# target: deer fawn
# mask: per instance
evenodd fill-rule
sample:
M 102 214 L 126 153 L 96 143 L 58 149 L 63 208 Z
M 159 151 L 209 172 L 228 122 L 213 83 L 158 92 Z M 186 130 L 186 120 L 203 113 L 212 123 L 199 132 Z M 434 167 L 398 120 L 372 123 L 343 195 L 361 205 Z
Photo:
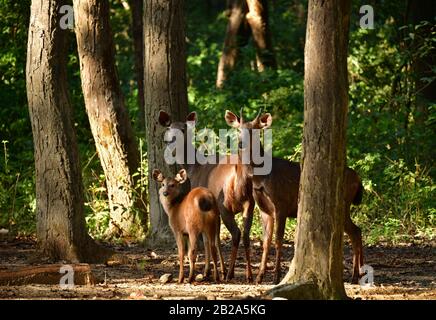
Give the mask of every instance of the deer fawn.
M 247 167 L 231 164 L 239 161 L 237 154 L 225 156 L 217 157 L 216 164 L 200 164 L 198 163 L 188 164 L 187 157 L 188 143 L 192 143 L 186 137 L 188 122 L 195 123 L 196 119 L 196 113 L 192 112 L 188 115 L 185 122 L 175 122 L 171 120 L 171 116 L 166 111 L 160 111 L 158 120 L 160 125 L 166 127 L 166 133 L 171 133 L 171 130 L 181 130 L 184 134 L 184 147 L 185 151 L 182 166 L 187 171 L 190 178 L 192 187 L 206 187 L 211 191 L 217 200 L 219 211 L 222 219 L 232 238 L 232 249 L 229 267 L 225 280 L 231 280 L 234 276 L 234 269 L 241 236 L 241 232 L 236 222 L 235 217 L 237 213 L 242 212 L 244 229 L 243 232 L 243 241 L 245 250 L 246 266 L 246 278 L 248 282 L 252 282 L 252 275 L 250 255 L 250 241 L 249 234 L 252 223 L 254 206 L 255 204 L 252 194 L 252 184 L 249 177 L 244 171 Z M 222 257 L 220 253 L 221 271 L 225 274 L 225 269 Z M 170 145 L 173 141 L 164 140 L 166 144 Z
M 184 255 L 184 234 L 187 234 L 189 238 L 189 250 L 188 254 L 190 263 L 190 270 L 188 280 L 190 284 L 194 279 L 195 266 L 197 255 L 197 241 L 200 234 L 204 235 L 203 236 L 205 251 L 205 263 L 204 278 L 208 277 L 210 265 L 210 252 L 214 265 L 213 277 L 215 282 L 219 282 L 219 277 L 217 265 L 217 252 L 220 246 L 217 235 L 220 227 L 220 219 L 219 212 L 214 195 L 206 188 L 198 187 L 191 190 L 189 178 L 185 169 L 180 170 L 175 178 L 165 178 L 161 172 L 156 168 L 153 172 L 153 179 L 161 184 L 159 191 L 159 197 L 162 205 L 169 218 L 169 223 L 175 237 L 177 243 L 180 267 L 179 272 L 178 282 L 182 284 L 184 277 L 183 265 Z
M 275 262 L 274 282 L 278 284 L 281 274 L 281 266 L 282 244 L 287 216 L 296 218 L 298 209 L 298 198 L 300 174 L 300 167 L 298 163 L 272 157 L 272 171 L 267 175 L 253 175 L 254 164 L 251 157 L 251 150 L 243 150 L 249 152 L 251 162 L 246 170 L 253 184 L 253 196 L 261 212 L 264 233 L 263 240 L 263 254 L 259 272 L 255 282 L 261 283 L 265 272 L 268 254 L 271 243 L 274 226 L 276 221 L 275 238 L 276 257 Z M 361 231 L 352 221 L 350 217 L 350 207 L 352 203 L 356 205 L 361 203 L 363 188 L 360 178 L 355 171 L 347 167 L 345 171 L 345 195 L 346 206 L 344 231 L 349 235 L 353 249 L 353 268 L 352 283 L 357 283 L 359 278 L 359 271 L 363 263 Z M 241 130 L 240 139 L 248 138 L 252 142 L 252 129 L 265 129 L 270 127 L 273 119 L 269 113 L 257 116 L 253 121 L 243 121 L 242 110 L 240 117 L 226 110 L 225 119 L 228 125 Z M 239 144 L 240 148 L 246 145 L 249 149 L 250 143 Z M 249 133 L 248 137 L 242 133 Z

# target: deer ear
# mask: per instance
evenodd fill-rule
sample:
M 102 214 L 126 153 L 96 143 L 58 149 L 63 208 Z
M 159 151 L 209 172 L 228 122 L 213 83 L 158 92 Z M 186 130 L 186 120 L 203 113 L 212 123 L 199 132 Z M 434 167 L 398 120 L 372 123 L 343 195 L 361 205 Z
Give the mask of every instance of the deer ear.
M 270 113 L 265 113 L 259 117 L 259 122 L 260 126 L 262 129 L 266 129 L 270 127 L 272 123 L 272 117 Z
M 190 112 L 186 118 L 186 121 L 189 122 L 193 122 L 195 123 L 197 119 L 197 117 L 196 112 L 191 112 L 191 114 Z
M 164 110 L 160 110 L 158 120 L 159 124 L 165 127 L 169 127 L 171 124 L 171 118 L 169 114 L 165 111 Z
M 160 170 L 156 169 L 154 169 L 152 175 L 153 179 L 158 182 L 162 182 L 164 180 L 164 176 Z
M 184 184 L 182 183 L 186 182 L 187 178 L 188 178 L 187 173 L 185 169 L 181 169 L 177 174 L 175 178 L 175 180 L 181 184 Z
M 226 110 L 225 117 L 226 123 L 230 126 L 234 128 L 239 128 L 240 126 L 240 121 L 238 117 L 232 112 L 228 110 Z

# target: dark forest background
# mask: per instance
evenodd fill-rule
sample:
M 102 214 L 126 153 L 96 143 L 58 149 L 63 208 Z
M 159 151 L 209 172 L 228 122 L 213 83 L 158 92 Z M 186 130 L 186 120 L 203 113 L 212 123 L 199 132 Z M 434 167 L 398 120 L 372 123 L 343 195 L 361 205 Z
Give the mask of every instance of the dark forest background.
M 411 238 L 434 238 L 436 225 L 435 174 L 434 161 L 436 154 L 436 108 L 435 89 L 436 67 L 433 60 L 436 55 L 436 31 L 434 15 L 423 7 L 403 1 L 366 1 L 374 7 L 375 19 L 374 29 L 359 28 L 359 7 L 365 3 L 353 1 L 348 63 L 350 101 L 347 137 L 347 164 L 358 172 L 363 181 L 365 191 L 362 205 L 353 209 L 353 219 L 361 228 L 366 243 L 407 241 Z M 269 70 L 259 73 L 254 68 L 256 52 L 251 40 L 242 48 L 236 68 L 230 75 L 223 89 L 219 90 L 215 87 L 216 73 L 224 39 L 227 21 L 225 1 L 187 0 L 185 11 L 187 54 L 189 110 L 198 112 L 200 127 L 226 128 L 223 116 L 226 109 L 237 111 L 243 106 L 247 117 L 254 117 L 261 108 L 274 116 L 273 128 L 274 156 L 298 161 L 300 157 L 303 115 L 303 63 L 307 1 L 287 0 L 272 0 L 269 7 L 272 42 L 278 66 L 276 70 Z M 27 103 L 25 76 L 27 37 L 31 1 L 0 0 L 0 227 L 21 235 L 30 235 L 35 233 L 35 200 L 33 142 Z M 71 30 L 68 70 L 69 86 L 75 113 L 75 124 L 78 135 L 86 201 L 86 219 L 89 233 L 96 238 L 102 237 L 109 225 L 109 214 L 104 175 L 97 156 L 85 109 L 81 87 L 76 42 Z M 142 170 L 147 170 L 145 132 L 138 111 L 130 8 L 125 1 L 111 1 L 111 22 L 115 38 L 117 66 L 122 88 L 143 159 Z M 252 237 L 261 237 L 261 227 L 256 214 Z M 296 221 L 288 221 L 287 237 L 292 237 Z

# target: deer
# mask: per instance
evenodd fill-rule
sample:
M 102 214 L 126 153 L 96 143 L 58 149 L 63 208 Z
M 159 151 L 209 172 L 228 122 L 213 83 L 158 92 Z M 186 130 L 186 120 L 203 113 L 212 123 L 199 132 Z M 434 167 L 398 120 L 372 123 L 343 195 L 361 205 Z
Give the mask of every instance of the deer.
M 298 210 L 298 200 L 300 173 L 300 164 L 295 162 L 273 157 L 271 171 L 268 175 L 253 175 L 253 169 L 256 165 L 252 160 L 251 151 L 244 148 L 250 148 L 250 143 L 241 144 L 241 139 L 253 139 L 253 129 L 265 130 L 272 125 L 272 117 L 270 113 L 260 114 L 252 121 L 244 121 L 241 108 L 240 117 L 227 110 L 225 114 L 226 124 L 240 131 L 239 156 L 244 151 L 249 153 L 251 163 L 243 165 L 250 167 L 243 172 L 247 172 L 252 183 L 253 197 L 261 213 L 263 228 L 263 252 L 260 267 L 255 283 L 261 283 L 265 273 L 268 256 L 275 224 L 275 255 L 274 283 L 278 284 L 281 277 L 281 266 L 282 248 L 285 226 L 287 218 L 296 218 Z M 353 262 L 352 283 L 358 283 L 360 275 L 360 268 L 363 264 L 363 258 L 361 232 L 360 228 L 354 224 L 350 216 L 350 204 L 358 205 L 362 202 L 363 187 L 360 177 L 353 169 L 346 167 L 345 172 L 345 213 L 344 230 L 351 240 L 353 252 Z M 260 152 L 264 152 L 262 146 Z
M 184 280 L 183 260 L 185 255 L 184 248 L 184 234 L 187 234 L 189 238 L 189 249 L 188 254 L 190 266 L 188 281 L 190 284 L 194 279 L 195 267 L 197 256 L 197 243 L 200 235 L 203 236 L 205 251 L 205 261 L 204 278 L 208 278 L 210 271 L 210 255 L 211 253 L 214 266 L 213 278 L 215 282 L 220 282 L 217 265 L 217 254 L 220 244 L 216 235 L 219 230 L 220 219 L 219 212 L 215 197 L 210 190 L 202 187 L 198 187 L 191 189 L 188 175 L 185 169 L 181 169 L 174 178 L 166 178 L 159 169 L 155 169 L 152 174 L 154 180 L 161 184 L 159 191 L 159 199 L 169 219 L 169 224 L 173 232 L 177 244 L 179 260 L 179 272 L 178 283 L 181 284 Z
M 253 280 L 250 255 L 250 239 L 249 235 L 252 223 L 255 203 L 253 198 L 252 185 L 247 173 L 243 171 L 249 168 L 234 163 L 240 161 L 237 154 L 221 156 L 216 155 L 216 164 L 200 164 L 197 162 L 190 164 L 187 160 L 187 153 L 188 147 L 193 148 L 192 143 L 188 141 L 187 136 L 188 125 L 195 124 L 197 117 L 195 112 L 192 112 L 187 115 L 185 122 L 179 121 L 172 121 L 171 116 L 166 112 L 161 110 L 158 117 L 158 121 L 160 125 L 166 128 L 164 141 L 169 147 L 174 141 L 166 138 L 174 131 L 183 132 L 184 138 L 183 143 L 185 152 L 180 166 L 187 171 L 192 187 L 204 187 L 210 190 L 216 199 L 221 218 L 224 224 L 231 234 L 232 243 L 232 247 L 228 271 L 226 271 L 221 252 L 220 253 L 221 272 L 225 275 L 226 282 L 234 278 L 234 271 L 238 249 L 241 238 L 241 232 L 235 220 L 235 215 L 242 212 L 243 218 L 243 241 L 245 252 L 246 267 L 245 274 L 247 282 L 251 283 Z M 193 152 L 198 152 L 195 148 Z

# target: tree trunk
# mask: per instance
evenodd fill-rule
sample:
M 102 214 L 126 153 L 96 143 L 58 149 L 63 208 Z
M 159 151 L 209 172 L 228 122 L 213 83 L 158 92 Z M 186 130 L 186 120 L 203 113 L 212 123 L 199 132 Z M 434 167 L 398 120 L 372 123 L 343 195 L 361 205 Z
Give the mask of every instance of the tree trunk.
M 248 11 L 246 0 L 232 0 L 230 6 L 230 14 L 225 37 L 223 50 L 218 67 L 216 85 L 217 88 L 222 88 L 229 72 L 233 69 L 236 63 L 236 60 L 239 53 L 240 42 L 245 40 L 249 35 L 249 26 L 247 26 L 245 17 Z
M 139 165 L 139 153 L 134 138 L 131 125 L 120 88 L 115 64 L 113 39 L 109 21 L 109 0 L 73 0 L 74 6 L 77 43 L 80 61 L 82 86 L 86 108 L 92 132 L 101 163 L 105 174 L 109 200 L 111 222 L 110 226 L 109 235 L 122 238 L 139 237 L 144 236 L 146 229 L 146 216 L 145 195 L 141 192 L 139 187 L 135 188 L 136 180 L 133 175 L 137 172 Z
M 173 237 L 168 225 L 168 218 L 159 203 L 158 189 L 159 185 L 150 177 L 153 169 L 158 168 L 166 174 L 176 174 L 176 166 L 168 166 L 164 160 L 163 129 L 158 123 L 158 114 L 161 109 L 167 111 L 175 121 L 184 121 L 188 111 L 185 46 L 184 5 L 183 1 L 149 0 L 144 3 L 144 76 L 146 120 L 149 167 L 149 182 L 150 216 L 151 231 L 149 241 L 155 245 L 164 244 L 169 241 L 173 242 Z
M 145 114 L 144 91 L 144 86 L 143 75 L 144 77 L 143 54 L 144 47 L 143 38 L 143 0 L 131 0 L 130 5 L 132 12 L 132 31 L 134 47 L 134 53 L 135 67 L 136 79 L 138 87 L 138 96 L 139 122 L 140 131 L 145 130 Z
M 86 232 L 83 202 L 83 190 L 76 137 L 72 117 L 72 107 L 70 103 L 67 85 L 67 63 L 68 31 L 60 29 L 60 7 L 68 1 L 32 0 L 29 30 L 26 73 L 28 102 L 33 134 L 35 158 L 36 178 L 36 203 L 38 244 L 43 253 L 54 260 L 65 260 L 73 262 L 91 262 L 104 261 L 110 252 L 96 245 Z
M 305 53 L 305 118 L 303 138 L 302 175 L 301 173 L 295 253 L 289 271 L 282 284 L 288 284 L 274 289 L 270 294 L 284 296 L 288 298 L 341 299 L 346 297 L 343 281 L 343 253 L 344 189 L 345 147 L 346 123 L 348 104 L 347 55 L 350 9 L 350 0 L 335 0 L 327 1 L 309 0 L 309 6 Z
M 247 13 L 246 18 L 251 28 L 256 50 L 257 70 L 263 72 L 267 68 L 277 68 L 275 57 L 273 51 L 270 30 L 269 31 L 268 0 L 246 0 L 249 12 Z

